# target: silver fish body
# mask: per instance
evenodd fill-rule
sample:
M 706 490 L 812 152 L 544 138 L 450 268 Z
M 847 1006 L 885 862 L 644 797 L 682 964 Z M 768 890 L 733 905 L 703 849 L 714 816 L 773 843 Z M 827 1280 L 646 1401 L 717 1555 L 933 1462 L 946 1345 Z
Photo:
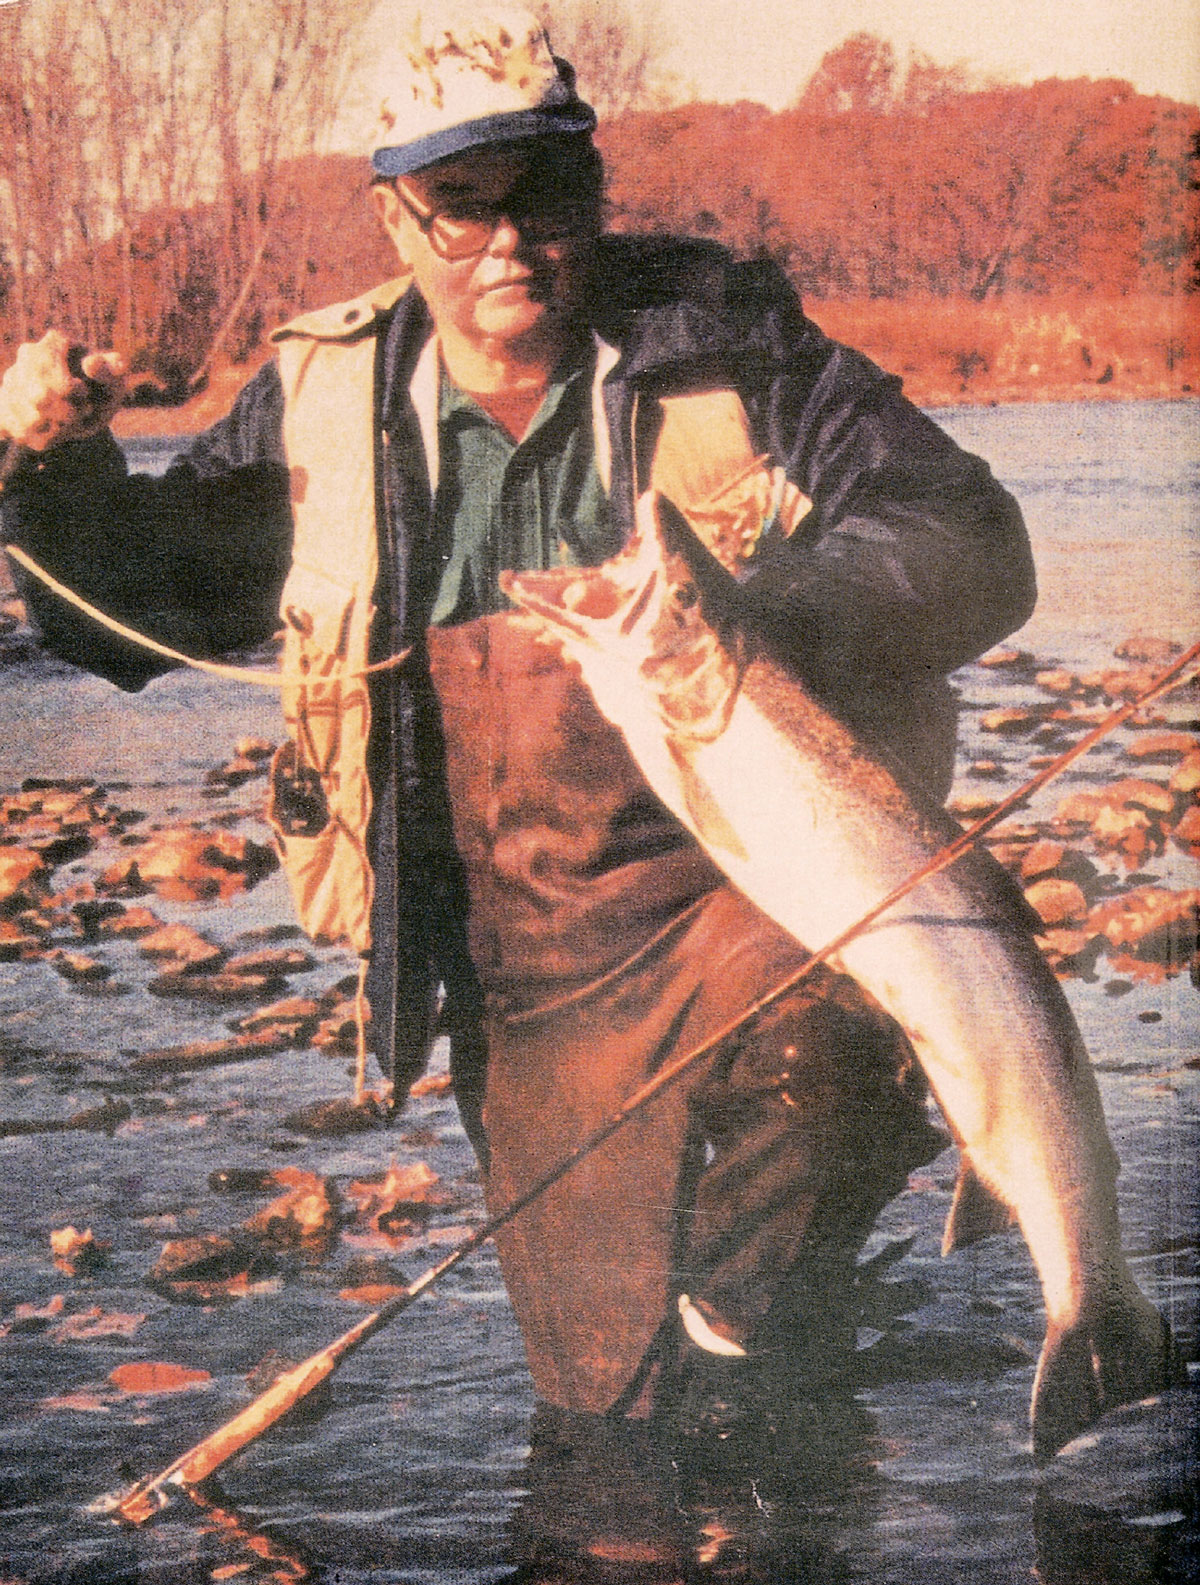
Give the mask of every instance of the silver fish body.
M 744 893 L 811 953 L 841 936 L 959 833 L 947 814 L 909 791 L 778 664 L 711 620 L 696 583 L 684 520 L 649 494 L 639 505 L 638 530 L 629 548 L 599 568 L 505 575 L 509 598 L 555 632 L 604 714 L 619 728 L 651 787 Z M 1037 949 L 1019 893 L 987 854 L 975 850 L 921 885 L 839 949 L 836 960 L 905 1030 L 971 1169 L 1015 1214 L 1040 1277 L 1048 1332 L 1034 1382 L 1034 1455 L 1044 1460 L 1109 1406 L 1158 1390 L 1177 1373 L 1169 1331 L 1135 1284 L 1121 1250 L 1115 1191 L 1117 1167 L 1090 1062 L 1064 993 Z

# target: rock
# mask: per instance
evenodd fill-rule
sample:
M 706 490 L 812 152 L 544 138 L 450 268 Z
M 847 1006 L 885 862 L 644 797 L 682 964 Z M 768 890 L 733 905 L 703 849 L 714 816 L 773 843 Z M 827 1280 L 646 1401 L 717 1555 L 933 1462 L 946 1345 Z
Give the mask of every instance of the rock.
M 1077 975 L 1090 979 L 1094 973 L 1095 965 L 1104 945 L 1103 938 L 1092 929 L 1048 928 L 1037 936 L 1038 943 L 1050 967 L 1061 977 Z
M 1175 641 L 1150 635 L 1134 634 L 1116 646 L 1113 653 L 1119 659 L 1139 663 L 1165 663 L 1179 653 L 1182 646 Z
M 1200 807 L 1190 806 L 1175 826 L 1172 835 L 1172 841 L 1193 858 L 1200 859 Z
M 1080 678 L 1065 668 L 1052 670 L 1038 671 L 1035 676 L 1035 682 L 1042 691 L 1058 696 L 1068 697 L 1083 692 Z
M 134 1395 L 156 1395 L 194 1390 L 208 1385 L 212 1378 L 208 1371 L 188 1368 L 173 1364 L 158 1362 L 129 1362 L 116 1367 L 109 1373 L 108 1381 L 123 1393 Z
M 19 1333 L 38 1333 L 46 1331 L 62 1315 L 66 1301 L 62 1294 L 56 1294 L 44 1305 L 38 1306 L 28 1302 L 18 1303 L 0 1329 L 0 1336 Z
M 1005 774 L 1005 766 L 1000 762 L 988 759 L 973 761 L 967 768 L 966 774 L 973 779 L 992 780 L 1002 778 Z
M 1200 889 L 1175 891 L 1148 885 L 1099 904 L 1089 914 L 1089 927 L 1104 936 L 1111 949 L 1123 950 L 1135 960 L 1154 963 L 1169 972 L 1177 972 L 1191 963 L 1197 952 L 1197 939 L 1200 934 Z
M 111 937 L 119 939 L 143 937 L 164 928 L 161 920 L 150 910 L 144 907 L 129 907 L 111 915 L 103 916 L 99 921 L 98 932 L 101 937 Z
M 213 1192 L 224 1193 L 266 1192 L 277 1184 L 273 1169 L 267 1169 L 234 1167 L 216 1170 L 209 1175 L 208 1186 Z
M 1133 738 L 1124 750 L 1127 756 L 1137 761 L 1147 763 L 1172 763 L 1185 757 L 1200 752 L 1200 745 L 1191 734 L 1177 731 L 1151 731 Z
M 233 1027 L 240 1032 L 249 1034 L 268 1029 L 291 1045 L 304 1046 L 316 1029 L 320 1018 L 321 1004 L 316 999 L 307 997 L 289 997 L 269 1004 L 234 1021 Z
M 1046 925 L 1052 927 L 1061 927 L 1080 923 L 1088 917 L 1088 901 L 1080 887 L 1073 882 L 1055 877 L 1045 877 L 1034 882 L 1025 889 L 1025 897 Z
M 188 1302 L 207 1303 L 239 1296 L 249 1290 L 250 1283 L 274 1272 L 275 1264 L 267 1252 L 248 1240 L 225 1234 L 206 1234 L 167 1242 L 154 1266 L 145 1279 L 148 1286 L 167 1297 Z
M 1032 881 L 1049 876 L 1072 881 L 1083 888 L 1094 880 L 1097 874 L 1095 866 L 1082 854 L 1060 842 L 1049 839 L 1040 839 L 1025 851 L 1020 862 L 1020 875 L 1023 880 Z
M 450 1198 L 436 1188 L 440 1179 L 425 1162 L 405 1167 L 392 1165 L 381 1179 L 355 1180 L 345 1187 L 345 1196 L 357 1207 L 357 1220 L 392 1238 L 404 1236 L 420 1229 L 429 1219 L 434 1209 L 450 1203 Z
M 59 950 L 48 954 L 47 960 L 59 975 L 71 983 L 80 984 L 94 984 L 110 978 L 112 971 L 111 966 L 83 954 Z
M 966 792 L 958 795 L 947 801 L 947 809 L 961 821 L 968 823 L 984 818 L 994 810 L 1000 800 L 997 796 L 981 793 Z
M 0 962 L 26 961 L 41 956 L 46 940 L 45 935 L 36 933 L 16 920 L 0 918 Z
M 174 973 L 209 972 L 224 963 L 226 954 L 222 948 L 211 942 L 187 925 L 177 923 L 163 926 L 140 940 L 139 951 L 151 959 L 168 961 Z
M 18 846 L 0 845 L 0 911 L 9 915 L 17 913 L 24 909 L 37 906 L 48 894 L 48 867 L 41 855 Z
M 279 865 L 273 849 L 226 830 L 205 830 L 187 826 L 163 829 L 150 835 L 130 858 L 105 873 L 104 884 L 118 890 L 151 888 L 167 900 L 193 901 L 217 898 L 225 900 L 254 885 Z
M 287 1049 L 290 1041 L 268 1029 L 243 1033 L 224 1039 L 196 1041 L 145 1052 L 129 1060 L 127 1067 L 131 1073 L 165 1074 L 196 1071 L 242 1061 L 247 1061 Z
M 224 971 L 231 974 L 264 976 L 269 975 L 287 975 L 308 972 L 317 966 L 317 961 L 310 953 L 299 947 L 285 948 L 265 948 L 239 954 L 227 960 Z
M 270 977 L 221 973 L 207 974 L 185 971 L 161 975 L 148 982 L 147 989 L 151 994 L 163 998 L 183 998 L 203 1001 L 218 1005 L 235 1005 L 240 1003 L 262 1001 L 280 996 L 287 983 L 278 977 Z
M 1013 706 L 1001 708 L 987 712 L 980 719 L 980 729 L 986 732 L 1004 735 L 1020 735 L 1031 731 L 1043 721 L 1045 713 L 1044 706 Z
M 275 1182 L 286 1186 L 286 1191 L 241 1226 L 240 1232 L 271 1249 L 283 1252 L 301 1252 L 318 1255 L 326 1251 L 336 1237 L 339 1219 L 339 1198 L 331 1181 L 298 1168 L 284 1167 L 274 1174 Z
M 1173 770 L 1168 780 L 1168 786 L 1177 797 L 1195 799 L 1200 792 L 1200 755 L 1191 755 Z
M 283 1126 L 294 1131 L 321 1137 L 337 1137 L 366 1131 L 386 1120 L 386 1113 L 374 1097 L 368 1096 L 361 1105 L 347 1098 L 315 1103 L 290 1114 L 283 1119 Z
M 113 1246 L 107 1241 L 97 1240 L 90 1228 L 82 1232 L 72 1226 L 50 1231 L 50 1241 L 55 1267 L 71 1275 L 95 1269 L 106 1262 Z
M 1177 1388 L 1108 1413 L 1062 1450 L 1040 1475 L 1034 1510 L 1038 1578 L 1046 1585 L 1183 1585 L 1200 1577 L 1200 1511 L 1196 1503 L 1195 1458 L 1200 1439 L 1200 1396 L 1194 1386 Z

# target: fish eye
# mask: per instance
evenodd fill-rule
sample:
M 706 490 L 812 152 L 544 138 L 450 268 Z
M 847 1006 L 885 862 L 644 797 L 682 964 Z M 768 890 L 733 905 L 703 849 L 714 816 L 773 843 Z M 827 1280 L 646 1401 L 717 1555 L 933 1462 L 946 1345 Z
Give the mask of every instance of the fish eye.
M 674 592 L 675 603 L 683 610 L 691 610 L 698 602 L 700 597 L 698 587 L 690 581 L 677 586 Z

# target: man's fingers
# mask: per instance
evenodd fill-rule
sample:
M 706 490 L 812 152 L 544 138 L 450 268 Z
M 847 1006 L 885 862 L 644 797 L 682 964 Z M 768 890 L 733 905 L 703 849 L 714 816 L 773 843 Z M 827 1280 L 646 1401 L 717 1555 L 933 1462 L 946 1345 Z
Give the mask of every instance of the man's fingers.
M 87 353 L 60 331 L 50 330 L 37 342 L 23 344 L 0 384 L 0 434 L 32 450 L 42 451 L 64 440 L 81 438 L 103 428 L 119 406 L 123 395 L 124 361 L 113 352 Z

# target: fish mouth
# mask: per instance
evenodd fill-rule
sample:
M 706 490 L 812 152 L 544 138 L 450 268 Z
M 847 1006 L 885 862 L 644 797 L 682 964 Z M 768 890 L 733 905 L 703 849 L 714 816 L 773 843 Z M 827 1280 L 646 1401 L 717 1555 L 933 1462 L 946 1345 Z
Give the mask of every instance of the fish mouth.
M 596 568 L 570 568 L 523 572 L 504 571 L 499 574 L 500 590 L 520 608 L 541 619 L 554 629 L 569 632 L 579 638 L 588 638 L 596 624 L 610 622 L 626 603 L 627 597 L 610 579 L 596 575 Z

